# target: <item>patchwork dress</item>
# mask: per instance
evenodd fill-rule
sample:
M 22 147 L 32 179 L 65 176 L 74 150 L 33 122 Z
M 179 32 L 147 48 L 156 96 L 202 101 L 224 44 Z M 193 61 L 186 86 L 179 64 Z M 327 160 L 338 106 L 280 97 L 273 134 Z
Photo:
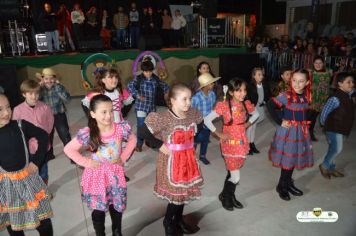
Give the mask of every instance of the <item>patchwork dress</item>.
M 85 168 L 81 179 L 82 195 L 82 199 L 87 205 L 89 209 L 93 210 L 108 211 L 110 205 L 113 205 L 116 211 L 121 212 L 125 211 L 127 200 L 127 190 L 125 177 L 123 163 L 130 155 L 136 144 L 136 138 L 130 140 L 131 128 L 127 122 L 121 122 L 119 123 L 114 123 L 114 131 L 108 135 L 101 135 L 101 139 L 104 144 L 100 146 L 96 152 L 90 152 L 90 159 L 95 160 L 100 162 L 99 166 L 95 168 L 91 168 L 90 165 L 84 164 Z M 90 129 L 87 127 L 80 130 L 79 131 L 74 141 L 72 140 L 65 148 L 65 153 L 76 162 L 80 159 L 75 157 L 72 151 L 83 146 L 89 147 L 90 135 Z M 122 143 L 125 139 L 128 141 L 125 149 L 122 151 Z M 126 157 L 122 154 L 126 151 Z
M 247 153 L 249 152 L 249 142 L 246 133 L 245 122 L 249 119 L 247 119 L 249 114 L 254 112 L 255 108 L 249 100 L 245 101 L 246 110 L 242 102 L 237 102 L 231 99 L 231 114 L 229 105 L 227 101 L 218 102 L 215 108 L 215 112 L 219 115 L 223 117 L 223 134 L 229 134 L 233 139 L 220 141 L 221 151 L 225 161 L 226 169 L 230 171 L 240 169 L 243 165 L 245 161 Z M 229 122 L 232 118 L 232 122 L 230 125 Z
M 152 134 L 162 140 L 173 153 L 168 156 L 159 151 L 157 159 L 156 178 L 156 183 L 154 187 L 154 193 L 159 197 L 177 205 L 186 204 L 193 200 L 198 199 L 201 195 L 200 187 L 203 185 L 203 179 L 195 153 L 194 144 L 194 136 L 197 131 L 197 124 L 200 124 L 203 120 L 200 112 L 191 107 L 187 112 L 186 118 L 178 118 L 172 111 L 168 110 L 162 113 L 151 112 L 145 119 L 145 123 Z
M 274 103 L 280 108 L 282 109 L 282 120 L 285 120 L 289 121 L 291 126 L 288 128 L 278 126 L 269 150 L 269 158 L 272 162 L 272 165 L 284 169 L 288 170 L 296 168 L 297 169 L 303 169 L 307 167 L 312 167 L 314 163 L 313 158 L 312 144 L 311 141 L 308 127 L 310 122 L 307 119 L 307 110 L 309 109 L 308 100 L 304 94 L 295 96 L 295 98 L 291 98 L 291 92 L 283 92 L 279 96 L 272 98 Z M 290 98 L 290 103 L 287 102 Z
M 330 85 L 331 77 L 329 72 L 319 72 L 313 71 L 312 76 L 312 81 L 311 90 L 312 100 L 309 108 L 318 112 L 321 112 L 329 96 Z
M 37 228 L 40 224 L 40 221 L 44 220 L 53 216 L 47 187 L 41 178 L 38 174 L 31 174 L 28 172 L 29 154 L 24 134 L 21 128 L 21 123 L 19 120 L 19 129 L 22 137 L 26 159 L 26 165 L 22 170 L 8 172 L 0 166 L 0 231 L 8 226 L 11 226 L 12 230 L 17 231 Z

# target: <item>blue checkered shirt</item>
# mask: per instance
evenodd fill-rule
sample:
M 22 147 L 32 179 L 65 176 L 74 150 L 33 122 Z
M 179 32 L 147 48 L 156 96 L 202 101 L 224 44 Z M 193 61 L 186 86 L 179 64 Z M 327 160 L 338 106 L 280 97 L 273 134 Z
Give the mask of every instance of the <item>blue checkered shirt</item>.
M 47 104 L 47 105 L 51 107 L 53 114 L 65 113 L 66 109 L 64 104 L 70 101 L 70 95 L 63 85 L 59 84 L 55 84 L 51 89 L 46 88 L 48 87 L 43 86 L 41 87 L 40 92 L 40 100 Z
M 203 117 L 205 117 L 212 111 L 216 101 L 216 96 L 214 92 L 213 91 L 209 91 L 208 96 L 205 96 L 203 92 L 201 90 L 195 94 L 192 99 L 192 107 L 196 108 L 202 113 Z
M 340 102 L 338 98 L 334 97 L 330 97 L 327 101 L 323 108 L 323 109 L 320 116 L 320 122 L 322 126 L 324 125 L 327 118 L 330 113 L 334 110 L 340 106 Z
M 153 111 L 156 111 L 155 99 L 157 88 L 157 86 L 160 86 L 163 90 L 165 94 L 168 92 L 169 88 L 168 84 L 165 82 L 161 80 L 155 75 L 154 74 L 151 76 L 156 76 L 156 79 L 152 78 L 152 77 L 148 79 L 143 76 L 143 74 L 141 74 L 133 80 L 129 82 L 128 87 L 129 92 L 136 98 L 135 105 L 136 112 L 137 111 L 142 111 L 147 113 L 147 114 Z M 141 81 L 139 90 L 136 89 L 137 79 L 141 79 L 143 81 Z M 143 101 L 137 98 L 137 96 L 142 96 L 146 99 Z

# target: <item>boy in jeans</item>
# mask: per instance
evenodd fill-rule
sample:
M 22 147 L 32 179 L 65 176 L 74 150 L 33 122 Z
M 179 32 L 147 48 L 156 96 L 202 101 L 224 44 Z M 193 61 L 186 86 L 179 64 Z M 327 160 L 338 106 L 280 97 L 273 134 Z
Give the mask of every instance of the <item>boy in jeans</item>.
M 344 138 L 348 136 L 351 132 L 355 116 L 355 107 L 352 96 L 355 91 L 354 88 L 354 74 L 346 72 L 337 73 L 336 81 L 337 80 L 338 87 L 334 95 L 329 98 L 324 106 L 320 116 L 320 122 L 326 132 L 327 141 L 329 145 L 327 153 L 325 155 L 323 163 L 319 165 L 322 176 L 328 179 L 332 176 L 337 177 L 344 177 L 344 174 L 335 169 L 335 159 L 342 152 Z
M 17 120 L 25 120 L 42 129 L 46 131 L 49 136 L 52 130 L 53 130 L 54 118 L 51 108 L 44 103 L 39 100 L 39 96 L 40 86 L 38 82 L 33 80 L 24 80 L 20 86 L 20 90 L 25 101 L 14 108 L 13 115 L 12 119 Z M 39 175 L 47 185 L 48 183 L 48 169 L 47 160 L 39 170 Z M 36 139 L 29 139 L 29 150 L 32 155 L 36 152 L 38 145 Z M 49 143 L 48 147 L 48 151 L 46 156 L 48 158 L 51 146 Z
M 169 87 L 167 83 L 159 79 L 158 76 L 153 73 L 154 67 L 153 63 L 150 61 L 143 61 L 141 64 L 142 73 L 129 82 L 128 87 L 129 91 L 136 100 L 135 105 L 137 121 L 137 127 L 139 128 L 144 122 L 146 116 L 151 112 L 156 111 L 155 98 L 156 98 L 157 88 L 160 87 L 163 91 L 166 98 L 168 94 Z M 137 138 L 136 152 L 141 152 L 143 144 L 143 139 Z
M 213 109 L 216 102 L 216 95 L 213 90 L 215 82 L 221 78 L 219 77 L 214 78 L 210 73 L 204 73 L 198 77 L 199 85 L 198 91 L 192 98 L 192 107 L 198 109 L 202 114 L 205 118 Z M 209 142 L 210 134 L 210 130 L 204 126 L 201 130 L 195 137 L 195 149 L 200 142 L 200 150 L 199 159 L 202 163 L 206 165 L 210 164 L 210 161 L 206 157 L 207 150 Z
M 54 126 L 64 146 L 71 141 L 71 137 L 69 131 L 69 127 L 66 114 L 66 110 L 65 103 L 68 103 L 70 100 L 70 95 L 63 85 L 60 84 L 56 76 L 56 72 L 50 68 L 44 68 L 41 75 L 40 90 L 40 100 L 50 106 L 54 115 Z M 51 148 L 52 160 L 54 157 L 53 152 L 53 148 L 54 128 L 50 135 L 50 141 L 52 148 Z

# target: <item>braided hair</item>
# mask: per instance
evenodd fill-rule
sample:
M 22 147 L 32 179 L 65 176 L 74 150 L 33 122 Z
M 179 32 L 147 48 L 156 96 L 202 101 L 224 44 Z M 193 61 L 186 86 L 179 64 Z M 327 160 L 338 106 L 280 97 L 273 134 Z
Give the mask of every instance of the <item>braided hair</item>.
M 233 121 L 232 110 L 232 106 L 231 101 L 233 98 L 233 96 L 229 93 L 232 93 L 239 90 L 243 86 L 241 85 L 245 85 L 245 89 L 247 87 L 247 83 L 243 80 L 239 78 L 235 78 L 231 79 L 227 85 L 228 85 L 228 89 L 227 94 L 226 96 L 229 108 L 230 116 L 230 120 L 225 124 L 230 125 L 232 125 Z M 242 103 L 242 104 L 246 113 L 246 114 L 248 114 L 248 111 L 244 100 Z M 247 115 L 246 116 L 246 121 L 248 120 L 249 116 Z

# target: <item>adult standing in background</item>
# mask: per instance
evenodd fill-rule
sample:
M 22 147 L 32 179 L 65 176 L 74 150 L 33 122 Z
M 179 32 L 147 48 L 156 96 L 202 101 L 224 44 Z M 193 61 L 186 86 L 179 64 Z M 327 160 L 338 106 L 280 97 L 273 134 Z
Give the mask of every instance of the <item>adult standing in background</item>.
M 61 4 L 56 14 L 58 19 L 57 24 L 59 35 L 59 37 L 60 43 L 65 50 L 66 41 L 68 41 L 72 51 L 76 50 L 72 39 L 72 29 L 71 18 L 69 12 L 66 7 L 65 4 Z
M 137 48 L 140 34 L 140 15 L 136 8 L 136 3 L 132 2 L 134 3 L 131 3 L 131 9 L 129 13 L 129 26 L 131 42 L 131 47 L 133 48 Z
M 102 27 L 100 33 L 100 37 L 102 38 L 103 44 L 105 49 L 111 49 L 111 28 L 109 24 L 110 23 L 108 13 L 106 9 L 104 9 L 102 13 L 102 21 L 101 19 Z
M 169 47 L 170 45 L 171 30 L 172 18 L 169 13 L 168 9 L 163 9 L 162 20 L 161 36 L 163 41 L 163 46 L 165 47 Z
M 144 34 L 148 35 L 158 33 L 159 28 L 158 25 L 159 25 L 158 23 L 157 16 L 154 14 L 153 9 L 152 7 L 148 7 L 147 14 L 144 16 L 143 21 Z
M 52 7 L 49 3 L 45 3 L 44 6 L 44 11 L 41 15 L 40 17 L 40 21 L 42 24 L 42 28 L 45 33 L 48 48 L 48 52 L 51 54 L 55 51 L 59 51 L 59 35 L 57 29 L 57 18 L 56 14 L 52 11 Z
M 183 42 L 183 29 L 186 25 L 186 21 L 184 17 L 181 13 L 179 9 L 177 9 L 176 11 L 175 9 L 175 14 L 173 17 L 172 25 L 173 33 L 173 40 L 175 41 L 175 45 L 178 47 L 182 47 L 184 43 Z
M 126 31 L 127 28 L 129 23 L 128 17 L 124 12 L 124 10 L 122 6 L 119 6 L 118 8 L 118 12 L 114 15 L 113 22 L 114 25 L 117 33 L 117 46 L 118 48 L 122 48 L 125 47 Z
M 72 12 L 71 13 L 71 19 L 73 27 L 73 29 L 75 37 L 75 45 L 78 50 L 80 43 L 83 37 L 83 25 L 85 18 L 83 11 L 81 9 L 79 3 L 75 4 Z
M 97 8 L 94 6 L 92 6 L 86 13 L 87 20 L 86 25 L 86 36 L 88 36 L 92 38 L 96 38 L 99 36 L 98 29 L 98 19 Z

